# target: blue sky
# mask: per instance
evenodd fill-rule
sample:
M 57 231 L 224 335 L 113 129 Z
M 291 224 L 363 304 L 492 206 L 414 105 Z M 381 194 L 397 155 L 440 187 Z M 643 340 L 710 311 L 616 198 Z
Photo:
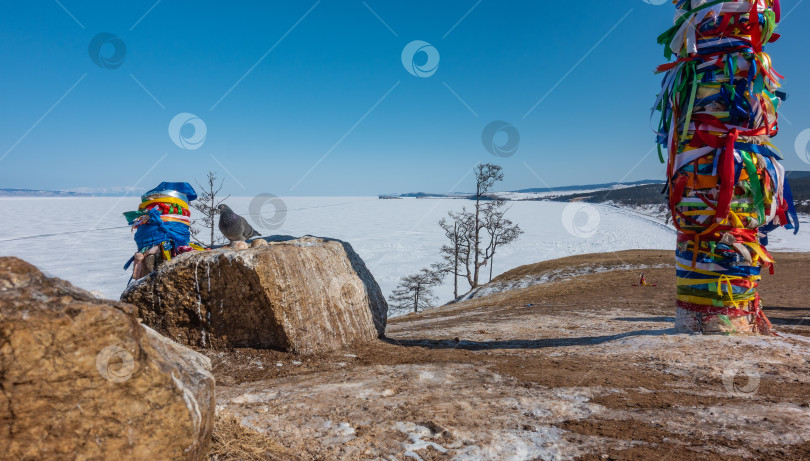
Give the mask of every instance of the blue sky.
M 665 59 L 655 37 L 672 23 L 673 6 L 651 5 L 642 0 L 556 2 L 473 0 L 433 2 L 354 1 L 236 2 L 36 0 L 0 3 L 1 74 L 0 187 L 50 189 L 150 188 L 163 180 L 192 182 L 213 169 L 226 178 L 226 191 L 234 195 L 365 195 L 389 192 L 470 190 L 472 165 L 491 160 L 505 167 L 504 190 L 663 177 L 664 169 L 654 152 L 648 112 L 661 83 L 652 70 Z M 794 141 L 810 124 L 810 71 L 801 19 L 810 15 L 810 2 L 783 2 L 782 40 L 768 49 L 791 97 L 783 107 L 777 146 L 782 149 L 787 169 L 810 169 L 795 152 Z M 439 52 L 439 68 L 429 77 L 412 76 L 402 64 L 402 49 L 415 39 L 429 43 Z M 506 158 L 493 156 L 483 147 L 482 131 L 493 120 L 511 124 L 521 137 L 516 153 Z M 195 150 L 178 147 L 168 133 L 169 122 L 179 113 L 195 114 L 207 129 L 205 141 Z M 87 48 L 99 33 L 114 34 L 126 47 L 125 60 L 106 69 L 94 63 Z M 107 42 L 100 56 L 111 56 L 115 45 Z M 185 125 L 179 136 L 189 138 L 194 130 Z M 426 54 L 416 54 L 416 65 L 422 65 Z

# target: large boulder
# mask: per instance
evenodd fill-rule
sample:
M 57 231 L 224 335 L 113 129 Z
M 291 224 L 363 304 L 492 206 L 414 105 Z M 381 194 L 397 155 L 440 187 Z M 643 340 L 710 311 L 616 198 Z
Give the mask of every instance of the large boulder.
M 227 248 L 183 254 L 160 266 L 158 270 L 130 286 L 122 295 L 121 300 L 136 305 L 143 322 L 182 344 L 206 348 L 250 347 L 275 349 L 306 354 L 335 350 L 351 343 L 371 341 L 384 335 L 388 306 L 377 283 L 361 259 L 346 242 L 308 236 L 300 238 L 285 237 L 269 238 L 267 245 L 253 243 L 249 249 L 235 250 Z
M 31 265 L 17 258 L 0 257 L 0 459 L 205 459 L 209 445 L 215 409 L 214 381 L 209 360 L 200 354 L 174 343 L 139 323 L 133 306 L 100 299 L 61 280 L 47 277 Z

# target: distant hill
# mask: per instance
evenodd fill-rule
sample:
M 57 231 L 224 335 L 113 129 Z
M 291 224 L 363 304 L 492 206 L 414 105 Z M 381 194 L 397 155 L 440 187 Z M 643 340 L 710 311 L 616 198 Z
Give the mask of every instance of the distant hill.
M 89 197 L 92 195 L 78 192 L 55 191 L 24 189 L 2 188 L 0 191 L 0 197 Z
M 513 198 L 508 194 L 550 194 L 568 192 L 602 190 L 609 190 L 621 188 L 627 188 L 639 185 L 658 184 L 663 184 L 664 180 L 644 180 L 632 182 L 617 182 L 598 184 L 554 187 L 532 188 L 506 192 L 493 192 L 493 198 L 496 197 L 508 200 L 515 200 L 528 199 L 525 197 L 516 196 Z M 413 192 L 409 193 L 382 194 L 378 197 L 385 199 L 396 198 L 451 198 L 466 199 L 471 197 L 473 193 L 438 193 Z
M 417 192 L 415 193 L 389 194 L 382 195 L 379 197 L 390 198 L 467 198 L 472 194 L 466 193 L 433 193 Z
M 789 171 L 786 176 L 790 179 L 799 179 L 810 178 L 810 171 Z
M 558 187 L 533 188 L 514 191 L 512 192 L 523 193 L 542 193 L 551 192 L 574 191 L 602 189 L 609 189 L 618 186 L 631 186 L 655 184 L 663 184 L 666 182 L 662 180 L 640 180 L 642 181 L 628 182 L 616 182 L 599 184 L 585 185 L 578 185 Z
M 793 171 L 787 173 L 788 180 L 793 194 L 796 205 L 797 211 L 801 213 L 810 214 L 810 171 Z
M 591 192 L 548 197 L 547 200 L 563 202 L 582 201 L 590 203 L 604 203 L 610 201 L 619 204 L 632 206 L 653 205 L 660 205 L 666 203 L 665 196 L 661 194 L 664 184 L 647 184 L 619 189 L 614 189 Z
M 625 188 L 561 195 L 535 199 L 536 200 L 548 200 L 564 202 L 577 201 L 584 201 L 590 203 L 598 203 L 613 202 L 619 204 L 631 206 L 656 205 L 666 204 L 666 200 L 662 192 L 664 184 L 648 184 Z M 791 171 L 787 174 L 797 211 L 801 213 L 810 213 L 810 171 Z

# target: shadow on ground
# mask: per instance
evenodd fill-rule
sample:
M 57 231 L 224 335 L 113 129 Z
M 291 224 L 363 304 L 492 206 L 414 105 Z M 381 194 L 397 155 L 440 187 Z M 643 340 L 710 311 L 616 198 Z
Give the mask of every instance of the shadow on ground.
M 421 347 L 429 349 L 451 349 L 474 350 L 511 349 L 538 349 L 556 347 L 596 345 L 635 336 L 660 336 L 677 334 L 674 328 L 657 330 L 641 330 L 612 335 L 600 336 L 592 336 L 569 338 L 555 338 L 531 340 L 476 341 L 459 340 L 409 339 L 399 339 L 387 337 L 383 340 L 389 344 L 407 347 Z
M 651 322 L 674 323 L 676 318 L 672 317 L 659 316 L 661 317 L 624 317 L 614 318 L 613 320 L 619 321 L 632 322 Z

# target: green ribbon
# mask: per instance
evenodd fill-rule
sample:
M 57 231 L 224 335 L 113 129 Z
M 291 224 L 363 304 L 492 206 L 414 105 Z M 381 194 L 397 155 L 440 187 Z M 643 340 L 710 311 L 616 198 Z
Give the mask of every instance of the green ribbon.
M 760 225 L 764 224 L 765 222 L 764 202 L 761 183 L 759 179 L 758 173 L 749 152 L 741 151 L 740 153 L 749 176 L 751 193 L 752 193 L 757 210 L 758 217 Z

